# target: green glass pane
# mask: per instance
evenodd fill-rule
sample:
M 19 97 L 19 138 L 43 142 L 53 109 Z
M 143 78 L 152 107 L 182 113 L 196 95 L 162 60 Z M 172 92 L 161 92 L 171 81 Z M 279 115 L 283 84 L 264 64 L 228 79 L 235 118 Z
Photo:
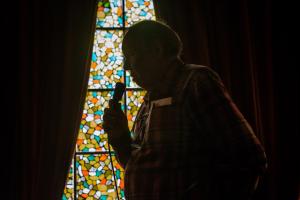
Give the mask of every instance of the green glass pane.
M 154 10 L 153 1 L 151 0 L 126 0 L 125 5 L 125 26 L 128 27 L 132 25 L 134 23 L 143 20 L 155 20 L 155 14 Z
M 76 185 L 77 183 L 76 192 L 76 196 L 78 200 L 85 199 L 117 199 L 117 193 L 115 189 L 115 183 L 113 174 L 111 160 L 109 154 L 91 154 L 87 155 L 76 155 L 76 169 L 77 167 L 76 176 Z
M 92 56 L 90 72 L 89 83 L 89 89 L 110 88 L 114 88 L 116 82 L 124 82 L 123 74 L 124 74 L 122 65 L 123 61 L 123 57 L 121 51 L 121 46 L 123 31 L 115 30 L 98 30 L 95 32 L 95 36 Z
M 74 168 L 73 165 L 73 161 L 72 159 L 72 164 L 71 164 L 67 179 L 67 180 L 64 190 L 62 200 L 73 200 L 74 198 L 74 183 L 73 172 Z
M 131 130 L 134 122 L 136 118 L 137 113 L 139 108 L 143 102 L 143 99 L 146 93 L 146 91 L 138 91 L 130 90 L 126 92 L 127 94 L 127 111 L 128 125 L 130 130 Z
M 122 1 L 123 0 L 99 0 L 98 5 L 97 11 L 97 15 L 96 24 L 98 28 L 105 27 L 122 27 L 123 23 Z
M 81 121 L 80 128 L 76 148 L 77 152 L 87 152 L 104 151 L 108 151 L 107 135 L 104 131 L 102 127 L 104 109 L 109 106 L 109 100 L 112 99 L 113 91 L 103 91 L 99 92 L 93 91 L 87 93 L 86 101 L 85 101 L 83 113 Z M 124 106 L 122 102 L 122 108 L 124 111 Z

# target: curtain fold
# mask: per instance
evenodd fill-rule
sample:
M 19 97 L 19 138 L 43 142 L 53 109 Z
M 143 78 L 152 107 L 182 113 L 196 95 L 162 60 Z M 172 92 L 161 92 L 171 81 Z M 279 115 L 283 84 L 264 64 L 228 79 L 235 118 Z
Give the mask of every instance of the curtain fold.
M 19 94 L 17 132 L 17 144 L 18 149 L 16 172 L 20 174 L 14 180 L 19 191 L 16 198 L 24 200 L 61 200 L 68 171 L 74 151 L 88 83 L 90 63 L 94 36 L 97 4 L 97 0 L 80 1 L 32 0 L 21 0 L 20 5 L 20 36 L 21 41 L 20 56 L 21 65 L 19 73 Z
M 234 100 L 245 116 L 264 145 L 268 156 L 269 168 L 266 176 L 263 181 L 259 186 L 256 199 L 276 199 L 276 193 L 272 192 L 277 190 L 278 159 L 275 155 L 276 153 L 277 132 L 276 128 L 277 124 L 275 105 L 272 59 L 271 38 L 271 2 L 267 0 L 262 1 L 242 0 L 202 0 L 196 1 L 188 0 L 184 1 L 174 0 L 165 0 L 161 1 L 155 0 L 154 4 L 156 11 L 158 20 L 164 21 L 172 27 L 179 35 L 183 42 L 183 53 L 182 57 L 185 62 L 210 66 L 219 73 Z

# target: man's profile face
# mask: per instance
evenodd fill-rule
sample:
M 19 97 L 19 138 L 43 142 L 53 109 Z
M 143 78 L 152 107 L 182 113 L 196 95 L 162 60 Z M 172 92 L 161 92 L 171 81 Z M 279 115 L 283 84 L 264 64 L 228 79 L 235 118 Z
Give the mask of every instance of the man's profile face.
M 154 88 L 158 83 L 157 83 L 161 75 L 160 68 L 162 61 L 161 57 L 157 55 L 156 54 L 155 52 L 151 51 L 152 50 L 147 51 L 147 48 L 139 47 L 132 48 L 132 47 L 127 46 L 127 48 L 124 48 L 123 53 L 125 57 L 125 64 L 126 66 L 131 72 L 133 79 L 138 85 L 147 90 L 150 90 Z

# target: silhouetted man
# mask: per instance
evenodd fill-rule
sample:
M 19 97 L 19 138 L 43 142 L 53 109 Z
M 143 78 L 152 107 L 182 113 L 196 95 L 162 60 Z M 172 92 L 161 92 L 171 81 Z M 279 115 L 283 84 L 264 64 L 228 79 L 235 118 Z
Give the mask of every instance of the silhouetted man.
M 131 138 L 126 117 L 119 106 L 111 106 L 105 110 L 103 127 L 108 134 L 110 144 L 114 147 L 119 161 L 125 170 L 125 195 L 128 200 L 166 199 L 235 200 L 242 200 L 249 199 L 257 184 L 259 176 L 264 170 L 266 165 L 265 152 L 250 126 L 231 99 L 220 78 L 213 70 L 208 67 L 184 63 L 180 58 L 182 45 L 179 37 L 170 27 L 162 23 L 154 21 L 142 21 L 130 27 L 125 35 L 122 48 L 125 58 L 125 68 L 131 71 L 134 81 L 147 91 L 144 102 L 140 108 L 132 130 L 133 136 Z

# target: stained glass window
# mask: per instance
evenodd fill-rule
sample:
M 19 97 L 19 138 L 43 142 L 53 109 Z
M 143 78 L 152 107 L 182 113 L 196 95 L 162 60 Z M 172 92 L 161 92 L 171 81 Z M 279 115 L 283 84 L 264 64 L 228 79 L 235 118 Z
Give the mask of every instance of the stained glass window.
M 116 82 L 124 82 L 123 78 L 124 79 L 122 67 L 123 59 L 121 51 L 121 46 L 123 31 L 121 30 L 96 30 L 94 42 L 92 58 L 91 63 L 89 83 L 89 89 L 110 88 L 114 88 Z
M 63 196 L 62 199 L 65 200 L 73 200 L 74 190 L 74 182 L 73 171 L 74 169 L 73 164 L 71 164 L 66 183 Z
M 112 168 L 112 160 L 111 155 L 107 153 L 101 154 L 92 154 L 80 155 L 76 156 L 76 180 L 77 190 L 76 195 L 77 199 L 100 199 L 101 196 L 103 200 L 109 197 L 111 199 L 117 199 L 117 193 L 115 179 Z
M 97 28 L 110 27 L 122 27 L 123 23 L 123 17 L 122 0 L 100 0 L 98 3 L 97 13 L 97 17 L 96 22 Z
M 113 91 L 91 91 L 87 93 L 81 121 L 80 128 L 77 140 L 77 152 L 88 152 L 105 151 L 109 151 L 107 140 L 107 135 L 104 131 L 102 127 L 102 121 L 104 110 L 108 105 L 109 100 L 112 98 Z
M 146 19 L 150 20 L 155 20 L 155 18 L 153 2 L 152 0 L 126 0 L 125 5 L 125 23 L 126 27 L 127 27 L 138 21 L 142 20 L 146 20 Z
M 65 200 L 85 199 L 90 200 L 125 200 L 124 187 L 124 170 L 117 161 L 113 148 L 108 143 L 108 137 L 102 127 L 103 113 L 113 95 L 113 90 L 117 82 L 123 82 L 126 86 L 126 91 L 121 102 L 122 108 L 128 119 L 129 128 L 131 129 L 135 120 L 139 106 L 142 104 L 145 93 L 132 79 L 130 72 L 123 69 L 123 57 L 121 49 L 122 38 L 125 31 L 129 27 L 134 23 L 146 19 L 150 19 L 155 20 L 155 14 L 152 0 L 99 0 L 97 10 L 96 29 L 93 48 L 88 87 L 77 140 L 76 145 L 76 149 L 67 179 L 62 199 Z

